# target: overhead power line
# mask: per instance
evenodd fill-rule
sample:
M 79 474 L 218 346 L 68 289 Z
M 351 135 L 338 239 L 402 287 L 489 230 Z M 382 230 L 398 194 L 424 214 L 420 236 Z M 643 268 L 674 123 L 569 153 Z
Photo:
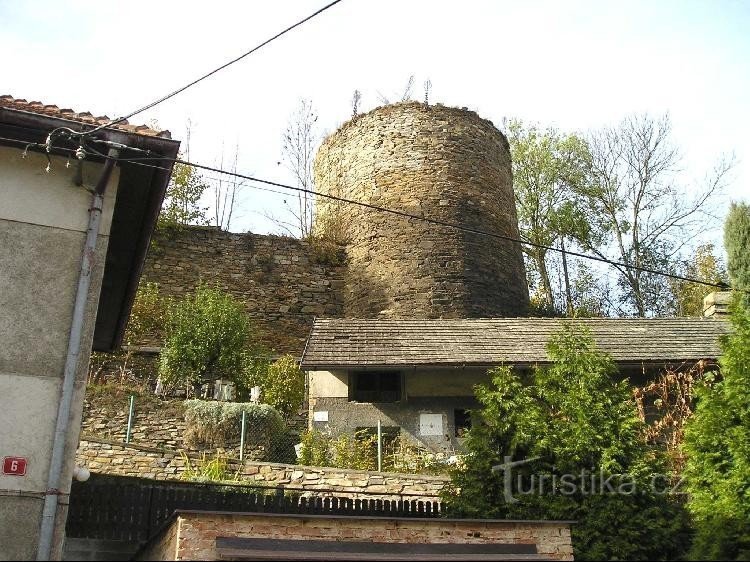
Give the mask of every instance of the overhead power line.
M 226 68 L 240 61 L 296 28 L 302 25 L 342 1 L 343 0 L 335 0 L 264 41 L 251 49 L 183 86 L 140 108 L 114 120 L 109 123 L 101 125 L 91 130 L 82 133 L 83 136 L 89 136 L 101 130 L 123 122 L 175 96 Z
M 525 245 L 614 266 L 662 276 L 685 282 L 694 283 L 731 291 L 732 287 L 725 283 L 717 283 L 617 261 L 598 256 L 536 243 L 505 235 L 473 228 L 454 223 L 350 199 L 296 186 L 281 183 L 181 159 L 158 156 L 121 158 L 119 161 L 155 169 L 171 172 L 170 168 L 147 163 L 149 161 L 169 162 L 246 180 L 295 192 L 299 192 L 335 201 L 405 218 L 478 235 Z M 0 138 L 0 140 L 15 142 L 27 145 L 27 149 L 32 146 L 47 148 L 41 143 L 28 143 L 18 139 Z M 247 187 L 264 190 L 283 195 L 289 194 L 248 184 Z M 107 155 L 88 147 L 92 151 L 103 158 Z M 89 140 L 93 142 L 107 144 L 108 141 Z M 75 152 L 71 149 L 61 148 L 66 151 Z
M 469 227 L 447 221 L 413 214 L 406 212 L 316 191 L 226 170 L 219 168 L 178 159 L 173 159 L 174 163 L 190 166 L 194 168 L 235 177 L 249 181 L 324 198 L 345 204 L 354 205 L 376 211 L 458 230 L 465 232 L 534 247 L 563 254 L 623 268 L 645 272 L 687 282 L 696 283 L 717 288 L 730 289 L 726 283 L 716 283 L 617 261 L 594 255 L 559 248 L 527 241 L 522 239 Z M 141 158 L 125 159 L 132 163 L 146 165 Z M 252 188 L 257 186 L 248 185 Z

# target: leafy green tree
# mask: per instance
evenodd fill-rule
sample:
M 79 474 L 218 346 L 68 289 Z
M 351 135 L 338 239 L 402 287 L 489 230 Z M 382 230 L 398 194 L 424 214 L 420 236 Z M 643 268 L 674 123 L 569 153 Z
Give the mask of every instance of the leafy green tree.
M 589 157 L 586 142 L 575 135 L 564 134 L 554 129 L 540 130 L 534 126 L 529 126 L 518 120 L 511 120 L 507 126 L 508 139 L 511 147 L 514 188 L 520 233 L 523 239 L 532 243 L 545 246 L 562 246 L 566 239 L 589 242 L 594 233 L 578 194 L 586 181 Z M 523 246 L 529 268 L 532 287 L 537 288 L 535 301 L 540 309 L 555 309 L 555 300 L 552 277 L 549 270 L 549 250 L 535 246 Z M 565 292 L 568 311 L 573 307 L 570 288 L 568 283 Z
M 124 342 L 126 346 L 134 346 L 161 343 L 166 311 L 167 300 L 159 294 L 158 283 L 144 283 L 139 284 L 131 310 L 124 336 Z M 103 383 L 110 374 L 117 373 L 121 382 L 134 377 L 141 380 L 156 378 L 156 368 L 152 362 L 139 360 L 138 354 L 128 347 L 127 350 L 119 350 L 113 353 L 92 353 L 89 369 L 89 382 L 95 384 Z
M 246 369 L 247 381 L 245 385 L 249 387 L 259 386 L 261 390 L 261 401 L 272 406 L 287 418 L 298 413 L 303 403 L 305 392 L 305 376 L 299 365 L 298 361 L 292 356 L 288 354 L 271 363 L 248 362 Z
M 201 284 L 194 292 L 173 303 L 168 312 L 166 326 L 166 335 L 160 356 L 159 375 L 164 384 L 187 384 L 199 388 L 201 384 L 222 378 L 234 381 L 241 377 L 244 369 L 245 350 L 250 342 L 251 334 L 250 323 L 242 303 L 224 291 Z
M 180 227 L 193 224 L 198 225 L 205 225 L 209 223 L 206 215 L 207 207 L 200 207 L 200 200 L 208 185 L 195 168 L 184 164 L 176 163 L 173 169 L 171 180 L 168 186 L 158 222 L 158 227 Z
M 571 288 L 570 292 L 573 316 L 580 318 L 609 316 L 611 307 L 610 303 L 612 299 L 610 289 L 606 282 L 599 279 L 596 270 L 583 260 L 576 262 L 575 273 L 572 277 Z
M 146 282 L 139 285 L 132 307 L 125 334 L 125 339 L 128 345 L 135 345 L 160 341 L 164 327 L 167 307 L 167 300 L 160 295 L 158 283 Z
M 643 423 L 639 420 L 627 381 L 615 382 L 616 370 L 611 359 L 597 350 L 592 338 L 584 331 L 568 327 L 552 338 L 547 348 L 551 366 L 535 368 L 530 374 L 518 373 L 508 366 L 490 370 L 491 383 L 477 386 L 476 393 L 481 408 L 473 413 L 473 425 L 466 442 L 468 452 L 463 466 L 455 471 L 445 498 L 453 515 L 487 518 L 576 520 L 571 530 L 576 560 L 651 560 L 668 559 L 677 555 L 684 540 L 685 521 L 680 508 L 652 489 L 653 476 L 663 470 L 663 464 L 642 439 Z M 509 462 L 523 462 L 512 469 L 496 469 Z M 614 491 L 603 487 L 609 477 Z M 591 474 L 601 485 L 591 487 Z
M 679 273 L 684 276 L 699 279 L 711 283 L 719 284 L 725 282 L 727 275 L 720 258 L 715 255 L 713 244 L 703 244 L 698 246 L 692 256 L 682 264 Z M 676 316 L 703 316 L 703 299 L 711 289 L 706 285 L 676 280 L 672 280 L 672 289 L 675 296 Z
M 725 245 L 727 250 L 729 275 L 736 293 L 730 313 L 732 331 L 722 342 L 722 354 L 719 362 L 723 379 L 712 387 L 704 386 L 698 390 L 695 415 L 686 428 L 685 447 L 687 462 L 685 472 L 690 496 L 688 507 L 695 519 L 696 537 L 692 554 L 698 559 L 750 560 L 750 300 L 747 295 L 750 288 L 750 205 L 733 205 L 725 224 Z
M 725 235 L 724 240 L 727 257 L 728 272 L 733 285 L 742 296 L 745 307 L 750 306 L 747 292 L 750 288 L 750 205 L 740 203 L 731 205 L 725 224 Z

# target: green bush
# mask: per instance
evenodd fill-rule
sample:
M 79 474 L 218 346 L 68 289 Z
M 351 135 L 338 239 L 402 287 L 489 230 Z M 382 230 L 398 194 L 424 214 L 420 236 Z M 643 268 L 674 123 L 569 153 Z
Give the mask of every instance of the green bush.
M 125 334 L 125 339 L 128 345 L 134 345 L 157 342 L 161 340 L 166 320 L 166 316 L 169 305 L 169 301 L 161 296 L 159 292 L 159 287 L 157 283 L 147 282 L 139 285 L 132 307 Z
M 359 431 L 352 435 L 348 434 L 343 434 L 337 437 L 333 437 L 317 430 L 310 430 L 303 433 L 301 440 L 300 464 L 312 466 L 326 466 L 331 467 L 364 470 L 377 470 L 376 438 L 365 431 Z
M 361 430 L 351 434 L 343 434 L 331 440 L 330 452 L 333 465 L 338 468 L 346 468 L 358 470 L 377 470 L 377 436 Z
M 725 242 L 728 258 L 728 269 L 735 293 L 730 312 L 732 331 L 722 342 L 722 352 L 719 363 L 723 380 L 710 387 L 704 386 L 698 390 L 695 414 L 686 427 L 684 448 L 687 458 L 685 473 L 689 495 L 688 507 L 695 521 L 696 535 L 691 556 L 697 559 L 750 560 L 750 250 L 750 205 L 733 205 L 725 225 Z
M 299 463 L 305 465 L 330 467 L 372 471 L 377 470 L 377 435 L 368 429 L 363 429 L 350 434 L 344 434 L 334 437 L 317 430 L 308 430 L 301 436 L 301 449 Z M 420 474 L 446 474 L 445 455 L 431 453 L 400 434 L 396 436 L 384 434 L 382 446 L 382 470 L 386 472 L 396 472 Z
M 184 452 L 181 452 L 181 459 L 186 466 L 180 478 L 184 480 L 199 481 L 217 482 L 228 481 L 240 481 L 241 479 L 238 471 L 234 473 L 230 472 L 228 462 L 226 458 L 218 453 L 214 458 L 208 458 L 204 452 L 194 464 L 191 460 Z
M 273 443 L 283 438 L 285 428 L 283 420 L 279 413 L 269 405 L 252 403 L 241 403 L 193 400 L 187 400 L 185 404 L 185 418 L 187 425 L 184 439 L 187 445 L 193 447 L 217 447 L 236 446 L 240 440 L 242 412 L 246 413 L 246 446 L 251 447 L 263 447 L 266 452 L 270 452 Z
M 245 368 L 245 380 L 242 384 L 249 387 L 256 386 L 261 387 L 261 402 L 271 405 L 288 418 L 298 413 L 304 400 L 305 392 L 305 376 L 296 359 L 292 356 L 287 354 L 270 364 L 261 360 L 247 361 Z
M 572 531 L 575 560 L 663 560 L 679 556 L 688 538 L 686 517 L 683 510 L 667 496 L 654 491 L 652 476 L 665 473 L 665 464 L 643 439 L 643 429 L 627 381 L 615 382 L 616 370 L 611 359 L 597 350 L 592 338 L 586 333 L 567 327 L 547 345 L 551 366 L 535 368 L 526 378 L 506 366 L 490 371 L 491 383 L 477 386 L 476 393 L 481 408 L 472 412 L 473 425 L 467 436 L 463 466 L 452 472 L 452 484 L 444 493 L 450 514 L 465 517 L 512 519 L 540 519 L 575 520 Z M 524 494 L 517 487 L 519 477 L 528 492 L 531 477 L 547 476 L 548 485 L 552 476 L 579 475 L 583 470 L 604 480 L 612 475 L 615 486 L 632 481 L 632 487 L 625 488 L 619 493 L 594 493 L 579 484 L 555 493 L 547 486 L 542 493 Z M 513 468 L 508 482 L 504 470 L 492 469 L 508 460 L 526 462 Z
M 310 466 L 330 466 L 331 460 L 330 454 L 331 440 L 330 436 L 315 430 L 310 430 L 303 433 L 301 437 L 301 443 L 299 459 L 299 464 Z
M 421 474 L 445 475 L 450 467 L 447 463 L 449 455 L 442 452 L 434 453 L 417 444 L 408 437 L 401 434 L 396 439 L 384 443 L 383 450 L 383 470 L 391 472 Z
M 201 284 L 196 289 L 194 293 L 172 304 L 167 314 L 166 337 L 160 357 L 159 376 L 165 385 L 184 384 L 198 387 L 204 383 L 221 378 L 235 381 L 241 377 L 245 364 L 245 350 L 249 343 L 251 334 L 249 320 L 242 303 L 224 291 Z

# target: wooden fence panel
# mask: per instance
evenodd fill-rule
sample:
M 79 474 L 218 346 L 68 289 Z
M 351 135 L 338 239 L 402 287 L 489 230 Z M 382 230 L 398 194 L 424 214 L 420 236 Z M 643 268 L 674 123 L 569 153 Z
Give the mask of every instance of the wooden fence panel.
M 93 475 L 88 482 L 73 482 L 66 532 L 69 537 L 135 541 L 146 541 L 167 521 L 175 510 L 185 510 L 361 516 L 380 517 L 439 517 L 443 511 L 440 502 L 409 500 L 385 500 L 381 498 L 353 498 L 342 496 L 305 496 L 279 488 L 272 489 L 235 485 L 222 485 L 203 483 L 156 481 L 137 478 L 105 475 Z

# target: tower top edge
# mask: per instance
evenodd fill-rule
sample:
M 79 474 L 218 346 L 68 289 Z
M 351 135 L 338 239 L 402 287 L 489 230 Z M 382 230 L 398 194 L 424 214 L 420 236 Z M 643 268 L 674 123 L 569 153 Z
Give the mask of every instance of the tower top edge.
M 509 144 L 506 135 L 491 120 L 481 117 L 477 112 L 466 107 L 459 107 L 444 105 L 440 103 L 428 104 L 411 100 L 382 105 L 352 117 L 340 125 L 337 129 L 326 136 L 321 143 L 321 147 L 326 145 L 334 139 L 349 130 L 361 125 L 363 121 L 378 115 L 396 115 L 411 112 L 431 113 L 436 116 L 449 117 L 463 120 L 474 121 L 500 137 L 505 148 L 509 150 Z

